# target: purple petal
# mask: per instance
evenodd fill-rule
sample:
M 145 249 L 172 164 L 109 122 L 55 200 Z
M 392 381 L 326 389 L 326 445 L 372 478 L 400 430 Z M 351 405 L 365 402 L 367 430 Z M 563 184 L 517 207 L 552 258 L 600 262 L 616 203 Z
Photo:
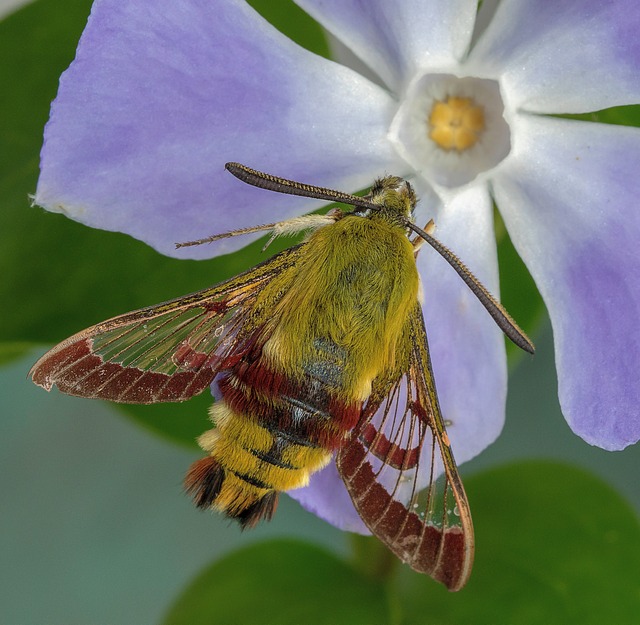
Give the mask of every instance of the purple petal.
M 550 113 L 576 113 L 593 111 L 618 105 L 632 104 L 640 101 L 640 3 L 634 0 L 510 0 L 500 4 L 493 20 L 470 55 L 469 65 L 479 64 L 486 72 L 499 74 L 513 106 L 527 111 Z
M 332 462 L 323 469 L 312 476 L 308 486 L 287 492 L 292 498 L 296 500 L 307 510 L 342 530 L 365 534 L 371 534 L 359 516 L 337 471 L 335 462 Z
M 507 375 L 504 339 L 495 322 L 453 269 L 426 244 L 418 256 L 418 266 L 423 280 L 424 296 L 423 306 L 436 386 L 444 419 L 452 424 L 447 427 L 456 461 L 460 463 L 473 458 L 497 438 L 504 424 L 507 383 Z M 433 217 L 436 224 L 434 236 L 458 255 L 480 281 L 497 297 L 499 290 L 497 256 L 494 231 L 492 203 L 485 185 L 478 185 L 452 195 Z
M 385 136 L 393 113 L 393 102 L 384 91 L 348 69 L 304 51 L 283 36 L 244 3 L 233 0 L 139 0 L 135 2 L 97 0 L 79 46 L 76 60 L 63 76 L 46 133 L 36 203 L 97 228 L 127 232 L 167 254 L 175 254 L 174 243 L 260 223 L 276 221 L 309 210 L 321 203 L 280 196 L 242 184 L 223 169 L 225 161 L 237 161 L 286 177 L 352 191 L 369 185 L 374 177 L 399 162 Z M 206 257 L 245 245 L 247 238 L 241 237 L 213 246 L 190 247 L 183 255 Z
M 637 328 L 640 320 L 640 225 L 638 164 L 640 160 L 640 129 L 522 115 L 518 121 L 519 141 L 511 159 L 495 177 L 495 195 L 511 237 L 537 284 L 548 308 L 554 332 L 560 403 L 570 427 L 589 443 L 610 450 L 622 449 L 640 439 L 640 333 Z
M 391 2 L 384 0 L 295 0 L 299 5 L 339 39 L 381 77 L 388 86 L 399 93 L 418 68 L 450 66 L 464 55 L 471 39 L 477 7 L 475 0 L 398 0 Z

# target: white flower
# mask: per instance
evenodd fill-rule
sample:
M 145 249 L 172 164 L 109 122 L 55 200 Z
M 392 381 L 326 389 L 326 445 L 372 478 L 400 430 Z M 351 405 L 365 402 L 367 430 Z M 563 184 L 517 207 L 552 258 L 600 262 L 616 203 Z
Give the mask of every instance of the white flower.
M 298 0 L 299 4 L 348 47 L 379 77 L 382 87 L 346 67 L 318 57 L 294 45 L 239 0 L 97 0 L 73 64 L 64 75 L 45 136 L 37 203 L 95 227 L 128 232 L 167 254 L 175 254 L 173 243 L 231 229 L 283 219 L 315 205 L 249 188 L 224 173 L 225 161 L 237 161 L 277 175 L 352 192 L 386 172 L 411 178 L 422 198 L 417 221 L 436 220 L 438 238 L 460 255 L 492 292 L 499 291 L 492 209 L 495 200 L 513 242 L 540 288 L 553 324 L 561 404 L 569 425 L 589 443 L 616 450 L 638 440 L 640 429 L 640 332 L 639 244 L 640 238 L 640 130 L 564 119 L 550 115 L 587 112 L 640 101 L 640 4 L 634 0 L 503 0 L 493 15 L 487 2 L 478 17 L 476 0 Z M 436 380 L 457 460 L 472 458 L 498 436 L 504 419 L 506 372 L 503 338 L 484 310 L 442 260 L 424 250 L 417 259 L 425 288 L 425 311 Z M 328 467 L 300 496 L 307 506 L 345 528 L 362 527 Z M 193 258 L 226 251 L 242 242 L 233 239 L 214 247 L 187 248 Z

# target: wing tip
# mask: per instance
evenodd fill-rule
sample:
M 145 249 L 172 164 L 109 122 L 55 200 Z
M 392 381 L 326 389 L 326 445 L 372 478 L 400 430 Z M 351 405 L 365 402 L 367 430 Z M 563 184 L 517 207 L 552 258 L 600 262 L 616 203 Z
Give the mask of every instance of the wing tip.
M 41 356 L 28 372 L 27 377 L 37 385 L 49 392 L 57 382 L 62 372 L 70 365 L 79 360 L 83 357 L 92 353 L 91 339 L 83 336 L 79 337 L 77 335 L 60 343 Z

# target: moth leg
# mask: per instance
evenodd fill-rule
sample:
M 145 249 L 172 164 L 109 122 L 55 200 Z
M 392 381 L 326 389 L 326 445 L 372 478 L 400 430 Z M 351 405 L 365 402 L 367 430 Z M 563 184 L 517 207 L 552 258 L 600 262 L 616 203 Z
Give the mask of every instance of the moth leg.
M 324 215 L 313 214 L 295 217 L 291 219 L 273 224 L 271 228 L 272 232 L 270 237 L 261 251 L 265 251 L 269 246 L 277 237 L 297 234 L 298 232 L 312 231 L 333 223 L 339 219 L 342 215 L 341 210 L 339 217 L 334 210 Z
M 411 242 L 413 246 L 414 250 L 414 255 L 416 255 L 424 244 L 426 242 L 424 238 L 418 235 Z M 432 235 L 436 228 L 434 221 L 431 218 L 428 223 L 425 225 L 424 230 L 427 234 Z
M 342 211 L 331 210 L 325 215 L 318 215 L 314 214 L 297 217 L 285 221 L 244 228 L 224 233 L 214 235 L 201 239 L 191 241 L 176 243 L 176 248 L 180 248 L 200 245 L 231 237 L 265 231 L 272 231 L 272 235 L 264 247 L 263 251 L 267 248 L 276 237 L 283 235 L 289 235 L 308 230 L 314 230 L 333 223 L 342 217 Z

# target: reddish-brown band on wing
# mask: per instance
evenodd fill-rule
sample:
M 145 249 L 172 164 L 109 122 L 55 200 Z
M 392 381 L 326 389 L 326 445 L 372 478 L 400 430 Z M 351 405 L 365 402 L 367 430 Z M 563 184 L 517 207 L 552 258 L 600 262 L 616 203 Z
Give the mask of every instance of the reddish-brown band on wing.
M 381 432 L 371 423 L 367 423 L 360 435 L 361 438 L 370 452 L 387 464 L 397 469 L 404 470 L 417 466 L 419 455 L 421 450 L 420 446 L 415 446 L 410 448 L 391 442 L 385 434 Z
M 35 383 L 49 391 L 55 384 L 63 393 L 90 398 L 98 398 L 125 403 L 181 402 L 201 392 L 208 387 L 218 372 L 233 365 L 254 340 L 253 331 L 247 328 L 254 312 L 254 305 L 265 285 L 295 263 L 303 244 L 288 249 L 242 274 L 211 288 L 163 303 L 116 317 L 89 328 L 67 339 L 45 354 L 31 369 L 30 375 Z
M 368 451 L 357 439 L 353 439 L 343 453 L 340 454 L 339 467 L 341 475 L 347 484 L 355 506 L 373 534 L 386 543 L 397 556 L 416 571 L 427 574 L 443 584 L 450 590 L 459 590 L 467 580 L 468 573 L 465 569 L 465 558 L 464 553 L 467 547 L 464 531 L 456 525 L 443 529 L 428 523 L 416 513 L 409 510 L 406 505 L 394 499 L 384 487 L 380 484 L 367 457 Z
M 454 592 L 463 587 L 471 572 L 474 549 L 473 528 L 468 504 L 449 444 L 435 391 L 421 309 L 418 305 L 411 315 L 405 333 L 405 347 L 410 353 L 400 358 L 407 370 L 383 380 L 374 381 L 372 393 L 366 405 L 360 422 L 345 445 L 337 454 L 336 463 L 357 511 L 371 532 L 383 542 L 403 561 L 419 572 L 428 574 Z
M 49 352 L 46 359 L 38 364 L 31 373 L 33 381 L 47 390 L 51 389 L 54 384 L 64 393 L 89 398 L 99 398 L 122 403 L 136 403 L 145 404 L 157 402 L 170 402 L 183 401 L 201 392 L 210 385 L 216 372 L 210 368 L 204 368 L 196 372 L 189 370 L 175 372 L 171 375 L 132 367 L 125 367 L 119 363 L 105 362 L 102 357 L 93 352 L 92 338 L 80 338 L 67 344 L 62 344 L 53 352 Z

